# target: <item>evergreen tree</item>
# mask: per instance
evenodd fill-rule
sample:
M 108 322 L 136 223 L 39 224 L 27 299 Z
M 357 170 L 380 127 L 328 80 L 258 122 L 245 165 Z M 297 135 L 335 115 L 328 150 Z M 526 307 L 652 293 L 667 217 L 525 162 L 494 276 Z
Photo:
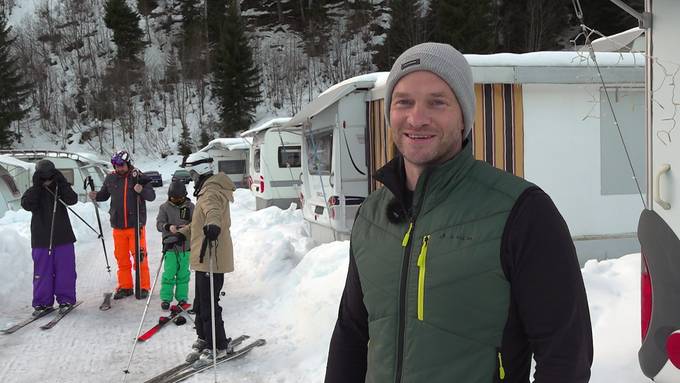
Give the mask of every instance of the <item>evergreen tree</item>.
M 427 13 L 425 25 L 427 29 L 428 41 L 440 42 L 450 44 L 463 53 L 491 53 L 495 51 L 496 43 L 494 8 L 495 0 L 480 0 L 472 2 L 464 0 L 432 0 Z
M 10 148 L 13 143 L 16 136 L 11 130 L 11 123 L 22 119 L 28 111 L 26 109 L 22 109 L 21 105 L 25 100 L 28 95 L 30 88 L 28 84 L 24 80 L 19 70 L 18 58 L 10 51 L 14 40 L 10 35 L 11 29 L 7 24 L 4 15 L 0 14 L 0 85 L 0 118 L 0 148 Z
M 105 6 L 105 15 L 104 20 L 107 27 L 113 31 L 113 40 L 118 49 L 117 57 L 119 61 L 124 62 L 129 64 L 140 63 L 140 59 L 137 55 L 144 49 L 144 44 L 142 40 L 143 32 L 139 26 L 140 16 L 129 7 L 125 0 L 108 0 Z
M 609 36 L 637 26 L 638 24 L 637 20 L 619 7 L 607 0 L 590 0 L 590 1 L 581 1 L 584 20 L 586 25 L 597 30 L 603 34 Z M 628 0 L 624 2 L 638 12 L 644 12 L 644 0 Z M 578 24 L 578 19 L 573 15 L 574 22 Z M 570 7 L 570 13 L 574 14 L 573 7 Z M 599 36 L 592 36 L 592 40 L 598 38 Z M 578 42 L 582 44 L 583 40 Z
M 220 42 L 222 32 L 222 28 L 225 24 L 227 8 L 227 0 L 205 0 L 207 3 L 207 16 L 208 40 L 211 47 L 217 46 Z
M 379 47 L 373 61 L 379 70 L 390 70 L 392 64 L 402 52 L 411 47 L 425 41 L 425 34 L 423 28 L 423 21 L 420 2 L 409 0 L 392 0 L 390 3 L 390 13 L 391 17 L 390 28 L 387 32 L 387 36 L 383 45 Z
M 187 124 L 183 123 L 180 135 L 180 139 L 178 144 L 179 154 L 184 155 L 182 156 L 187 156 L 192 153 L 193 143 L 189 129 Z
M 260 99 L 259 78 L 257 69 L 254 63 L 251 49 L 248 44 L 245 28 L 241 18 L 234 6 L 229 5 L 221 39 L 215 53 L 215 64 L 212 84 L 213 88 L 213 94 L 218 100 L 224 135 L 248 129 L 254 118 L 255 110 Z

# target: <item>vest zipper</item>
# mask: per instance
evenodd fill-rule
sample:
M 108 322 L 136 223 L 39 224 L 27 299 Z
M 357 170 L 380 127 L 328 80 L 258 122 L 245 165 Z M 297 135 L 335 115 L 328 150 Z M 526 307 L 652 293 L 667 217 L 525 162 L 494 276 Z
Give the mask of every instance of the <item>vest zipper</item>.
M 411 237 L 415 224 L 415 219 L 410 222 L 408 229 L 403 238 L 402 243 L 404 250 L 400 285 L 399 306 L 398 329 L 396 363 L 396 373 L 395 382 L 400 383 L 401 381 L 403 358 L 403 350 L 406 310 L 406 295 L 408 272 L 410 261 L 412 244 Z
M 417 315 L 419 320 L 422 321 L 424 320 L 424 301 L 426 266 L 426 261 L 428 246 L 430 235 L 423 237 L 420 253 L 417 261 L 417 265 L 419 269 L 418 286 L 418 296 Z
M 498 369 L 498 381 L 500 382 L 504 380 L 505 380 L 505 371 L 503 366 L 502 355 L 499 348 L 497 348 Z

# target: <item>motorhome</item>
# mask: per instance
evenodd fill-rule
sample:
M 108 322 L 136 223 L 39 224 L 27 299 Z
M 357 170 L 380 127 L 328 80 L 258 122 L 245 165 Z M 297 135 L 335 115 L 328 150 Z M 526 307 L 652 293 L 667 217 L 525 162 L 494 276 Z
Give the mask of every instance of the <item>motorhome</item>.
M 14 158 L 10 156 L 0 155 L 0 217 L 4 215 L 6 211 L 12 210 L 15 211 L 21 209 L 21 197 L 26 190 L 31 186 L 31 181 L 34 165 Z
M 677 126 L 680 122 L 677 75 L 680 71 L 680 52 L 677 48 L 677 22 L 680 18 L 680 2 L 669 0 L 645 1 L 645 14 L 636 14 L 646 34 L 646 80 L 645 84 L 646 118 L 644 141 L 646 145 L 646 183 L 645 208 L 640 216 L 638 228 L 638 236 L 641 246 L 641 331 L 642 343 L 638 353 L 642 373 L 655 382 L 662 383 L 680 382 L 680 284 L 680 179 L 680 130 Z
M 35 163 L 42 159 L 47 159 L 54 163 L 55 167 L 62 173 L 78 195 L 81 202 L 86 202 L 88 190 L 83 183 L 88 176 L 92 177 L 94 185 L 98 190 L 102 185 L 108 169 L 108 163 L 95 159 L 90 156 L 86 156 L 79 154 L 65 151 L 51 150 L 1 150 L 0 154 L 8 155 L 23 161 Z
M 303 214 L 308 231 L 317 241 L 324 242 L 348 239 L 357 209 L 367 195 L 367 170 L 365 152 L 365 134 L 367 127 L 368 102 L 371 90 L 384 84 L 387 73 L 376 73 L 351 78 L 328 89 L 305 107 L 284 125 L 284 129 L 299 128 L 302 132 L 302 176 L 303 186 L 300 198 L 303 205 Z
M 271 119 L 241 134 L 241 137 L 252 139 L 249 155 L 249 173 L 248 182 L 251 191 L 256 199 L 256 209 L 259 210 L 271 206 L 276 206 L 286 210 L 293 202 L 300 208 L 301 176 L 302 166 L 301 162 L 302 140 L 302 134 L 299 129 L 285 130 L 281 129 L 283 125 L 289 121 L 291 117 Z
M 247 187 L 248 165 L 248 153 L 250 148 L 250 144 L 248 140 L 240 138 L 218 138 L 211 141 L 199 151 L 204 152 L 208 152 L 214 160 L 213 165 L 215 172 L 221 172 L 229 176 L 237 188 Z

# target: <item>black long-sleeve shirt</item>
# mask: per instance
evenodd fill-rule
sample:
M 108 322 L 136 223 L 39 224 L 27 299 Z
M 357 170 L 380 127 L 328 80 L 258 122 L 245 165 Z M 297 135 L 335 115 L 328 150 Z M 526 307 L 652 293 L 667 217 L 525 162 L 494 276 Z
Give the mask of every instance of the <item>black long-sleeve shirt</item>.
M 502 340 L 501 350 L 506 377 L 504 383 L 529 382 L 531 358 L 536 360 L 535 383 L 581 383 L 589 380 L 593 354 L 591 323 L 585 290 L 574 246 L 565 222 L 548 195 L 538 188 L 534 187 L 527 190 L 518 198 L 507 220 L 502 239 L 500 256 L 504 273 L 511 286 L 511 299 L 509 313 Z M 355 258 L 351 254 L 345 288 L 342 295 L 338 317 L 331 341 L 325 383 L 364 383 L 367 365 L 368 319 Z

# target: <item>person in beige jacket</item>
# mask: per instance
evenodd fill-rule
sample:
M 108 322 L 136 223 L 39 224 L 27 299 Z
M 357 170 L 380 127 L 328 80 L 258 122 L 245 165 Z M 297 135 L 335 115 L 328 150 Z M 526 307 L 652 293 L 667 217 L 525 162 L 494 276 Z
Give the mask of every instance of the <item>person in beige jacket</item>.
M 192 347 L 192 351 L 187 357 L 187 362 L 194 363 L 196 367 L 213 363 L 214 354 L 218 359 L 232 350 L 229 346 L 231 338 L 227 338 L 222 317 L 222 309 L 219 304 L 219 298 L 224 282 L 224 274 L 234 271 L 232 240 L 230 234 L 230 202 L 234 201 L 233 193 L 236 187 L 227 175 L 221 173 L 213 174 L 211 157 L 206 152 L 198 152 L 190 155 L 184 163 L 194 182 L 194 195 L 197 199 L 192 218 L 191 224 L 175 231 L 180 240 L 190 239 L 191 248 L 190 266 L 195 272 L 195 296 L 193 308 L 196 314 L 196 331 L 198 338 Z M 211 281 L 213 290 L 213 300 L 211 300 Z M 213 331 L 216 346 L 213 350 Z M 214 322 L 211 314 L 214 306 Z

